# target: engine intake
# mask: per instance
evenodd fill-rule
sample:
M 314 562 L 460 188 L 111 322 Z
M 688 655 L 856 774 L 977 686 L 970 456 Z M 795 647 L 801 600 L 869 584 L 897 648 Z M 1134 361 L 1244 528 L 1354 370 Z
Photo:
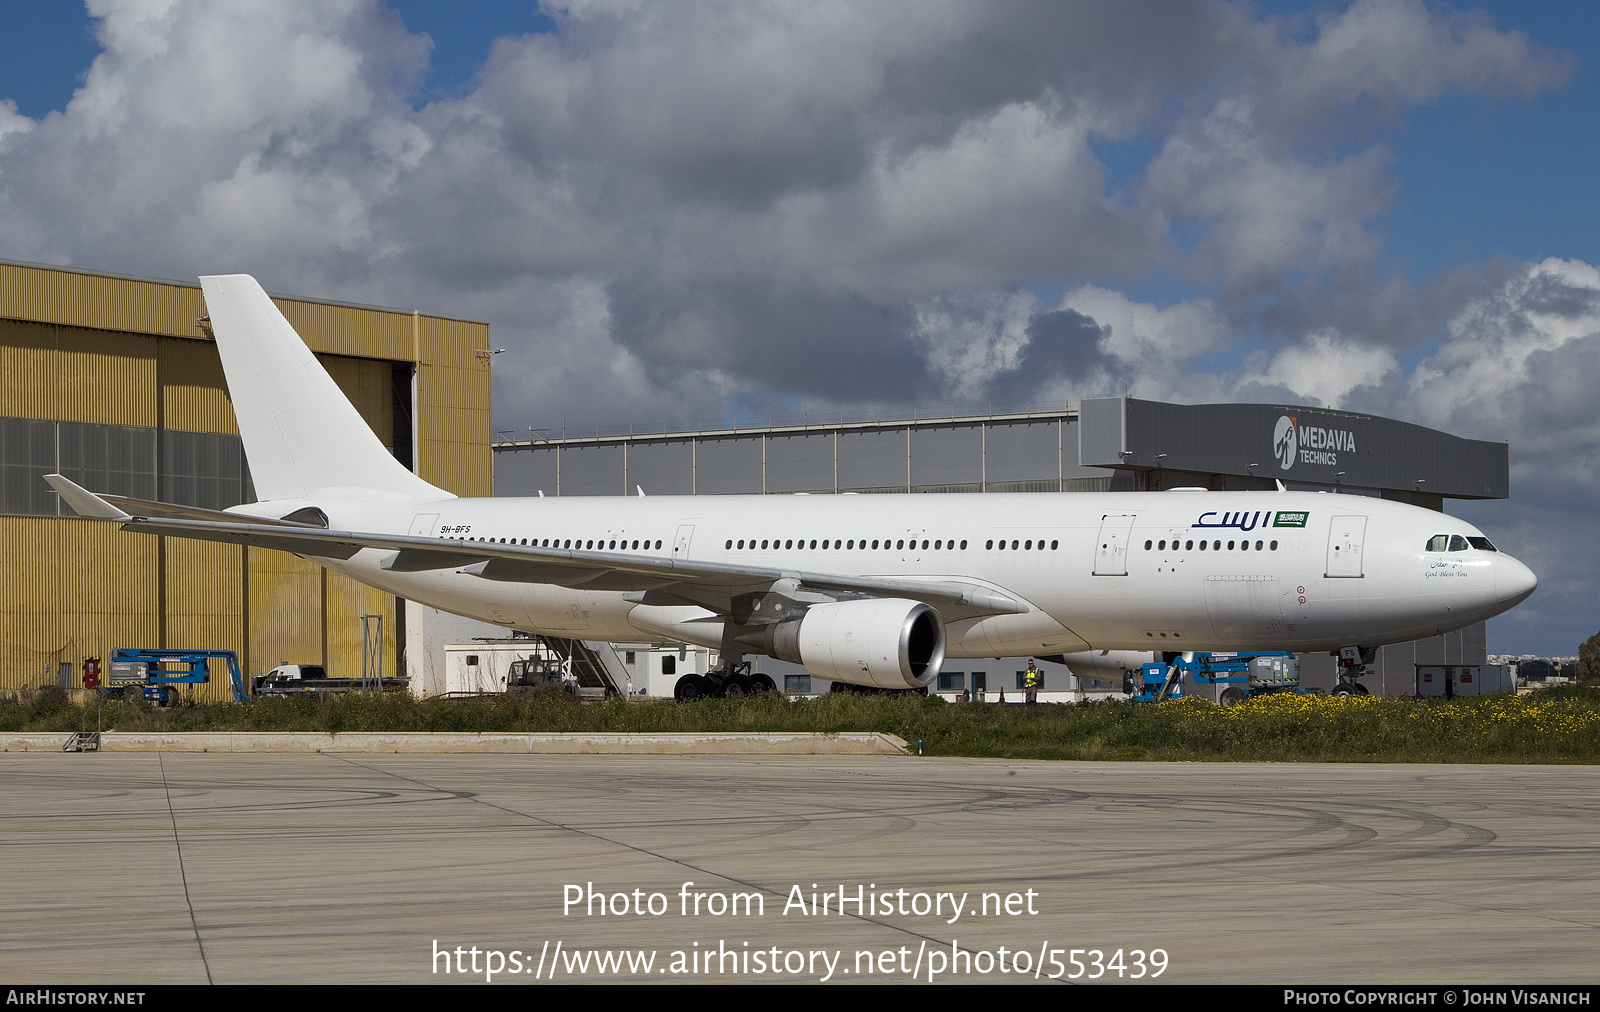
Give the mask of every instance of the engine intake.
M 922 602 L 888 598 L 812 605 L 799 619 L 779 623 L 738 639 L 784 661 L 802 664 L 811 674 L 836 681 L 887 689 L 919 688 L 930 684 L 938 673 L 945 657 L 946 637 L 938 612 Z

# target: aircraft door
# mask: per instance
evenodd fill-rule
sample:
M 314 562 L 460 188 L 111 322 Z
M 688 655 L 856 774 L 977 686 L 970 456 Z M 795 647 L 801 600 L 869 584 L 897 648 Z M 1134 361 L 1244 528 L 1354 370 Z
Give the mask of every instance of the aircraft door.
M 1331 522 L 1325 576 L 1332 578 L 1360 578 L 1364 575 L 1362 553 L 1365 529 L 1368 518 L 1364 516 L 1334 516 Z
M 1132 527 L 1137 515 L 1104 515 L 1096 542 L 1094 575 L 1127 575 L 1127 557 Z
M 439 513 L 419 514 L 414 517 L 408 532 L 411 536 L 429 537 L 433 536 Z
M 687 559 L 694 528 L 694 525 L 679 525 L 673 544 L 673 559 Z

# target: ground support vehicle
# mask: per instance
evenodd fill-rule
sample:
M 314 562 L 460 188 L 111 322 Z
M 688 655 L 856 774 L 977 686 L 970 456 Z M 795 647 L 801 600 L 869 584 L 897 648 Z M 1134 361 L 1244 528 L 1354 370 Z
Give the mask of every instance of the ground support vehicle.
M 294 695 L 337 693 L 357 691 L 381 691 L 407 688 L 410 679 L 404 677 L 376 678 L 330 678 L 322 665 L 301 665 L 283 664 L 254 679 L 252 687 L 257 697 L 273 696 L 284 697 Z
M 1187 655 L 1171 654 L 1165 662 L 1145 663 L 1129 688 L 1130 698 L 1136 701 L 1158 701 L 1182 696 L 1185 681 L 1192 685 L 1204 683 L 1225 686 L 1217 698 L 1222 705 L 1231 705 L 1252 697 L 1279 692 L 1303 692 L 1298 683 L 1299 661 L 1292 653 L 1282 651 L 1245 651 L 1240 652 L 1204 652 Z
M 129 693 L 137 693 L 150 702 L 160 705 L 169 705 L 177 700 L 177 685 L 204 684 L 210 682 L 208 660 L 219 659 L 226 663 L 235 701 L 244 701 L 250 698 L 245 689 L 237 655 L 234 651 L 185 649 L 117 648 L 111 656 L 108 692 L 115 698 L 126 698 Z

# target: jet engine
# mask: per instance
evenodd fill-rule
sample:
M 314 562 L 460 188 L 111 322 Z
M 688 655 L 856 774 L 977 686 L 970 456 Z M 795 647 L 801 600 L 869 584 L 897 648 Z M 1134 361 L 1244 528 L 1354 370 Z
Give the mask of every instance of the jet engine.
M 923 602 L 886 598 L 811 605 L 800 618 L 775 624 L 738 639 L 784 661 L 802 664 L 811 674 L 836 681 L 887 689 L 916 689 L 930 684 L 938 673 L 945 657 L 946 637 L 938 612 Z

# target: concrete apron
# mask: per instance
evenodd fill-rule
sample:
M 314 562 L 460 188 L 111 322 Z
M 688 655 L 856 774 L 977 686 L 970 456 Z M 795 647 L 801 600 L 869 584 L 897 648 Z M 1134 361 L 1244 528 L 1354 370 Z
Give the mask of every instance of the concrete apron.
M 725 733 L 500 733 L 442 732 L 420 733 L 216 732 L 148 733 L 105 732 L 101 735 L 100 750 L 110 752 L 206 752 L 237 753 L 268 752 L 590 754 L 699 755 L 907 755 L 907 742 L 894 735 L 874 732 L 818 733 L 729 732 Z M 62 732 L 0 733 L 0 752 L 61 752 L 70 735 Z

